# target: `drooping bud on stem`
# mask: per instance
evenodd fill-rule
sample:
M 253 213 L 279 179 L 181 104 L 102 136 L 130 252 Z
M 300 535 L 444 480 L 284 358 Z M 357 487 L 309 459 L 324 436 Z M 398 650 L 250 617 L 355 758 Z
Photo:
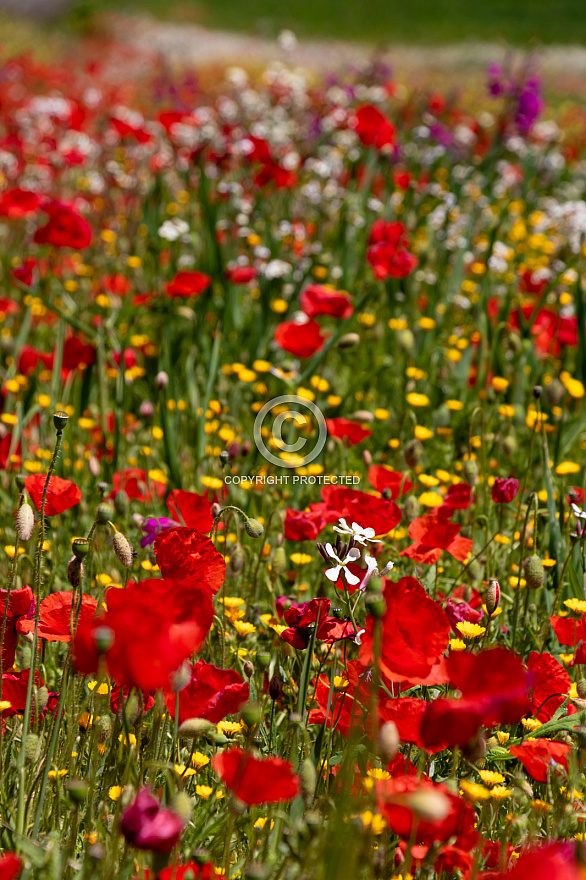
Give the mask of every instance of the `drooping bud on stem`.
M 125 568 L 130 569 L 133 562 L 133 550 L 132 546 L 126 537 L 120 532 L 116 530 L 112 539 L 114 551 L 116 556 L 119 561 Z
M 494 577 L 490 581 L 487 589 L 485 602 L 488 615 L 491 617 L 498 606 L 500 599 L 500 587 L 498 581 Z
M 24 501 L 20 506 L 16 514 L 16 530 L 20 540 L 23 542 L 29 541 L 33 531 L 35 523 L 34 512 L 31 506 L 28 502 Z

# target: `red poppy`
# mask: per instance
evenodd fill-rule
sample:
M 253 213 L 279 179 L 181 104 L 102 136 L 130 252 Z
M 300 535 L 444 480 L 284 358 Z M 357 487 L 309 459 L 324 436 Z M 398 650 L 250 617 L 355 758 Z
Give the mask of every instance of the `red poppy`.
M 42 209 L 49 215 L 49 222 L 35 231 L 34 240 L 36 244 L 47 244 L 56 247 L 70 247 L 76 250 L 80 250 L 90 245 L 92 240 L 92 229 L 88 221 L 69 205 L 58 201 L 53 201 Z
M 383 465 L 374 465 L 369 468 L 368 475 L 368 480 L 375 490 L 381 493 L 387 488 L 390 492 L 390 498 L 395 499 L 411 491 L 413 485 L 408 476 L 408 475 L 395 471 L 388 467 Z
M 396 130 L 394 126 L 375 105 L 363 105 L 357 109 L 355 116 L 355 122 L 354 126 L 357 134 L 361 141 L 366 146 L 373 146 L 380 150 L 384 147 L 392 146 L 395 142 Z
M 156 876 L 156 880 L 215 880 L 224 876 L 210 861 L 204 864 L 196 862 L 188 862 L 183 865 L 171 865 L 159 871 Z M 146 880 L 154 880 L 154 876 L 147 870 L 145 876 Z
M 10 706 L 1 710 L 1 717 L 4 718 L 16 715 L 22 715 L 25 710 L 29 676 L 29 669 L 25 669 L 19 672 L 10 671 L 6 672 L 2 675 L 2 700 L 10 703 Z M 43 686 L 44 683 L 37 670 L 35 673 L 35 683 L 38 688 Z M 33 696 L 36 690 L 33 689 Z
M 249 700 L 249 686 L 235 670 L 219 668 L 200 659 L 191 666 L 191 678 L 189 684 L 179 693 L 179 719 L 181 723 L 190 718 L 204 718 L 216 724 L 228 715 L 238 712 L 240 706 Z M 176 692 L 168 689 L 165 693 L 165 702 L 171 717 L 175 718 Z
M 342 439 L 347 446 L 353 446 L 358 444 L 372 435 L 372 431 L 363 427 L 359 424 L 348 419 L 339 417 L 341 418 L 326 419 L 326 425 L 329 435 L 338 439 Z
M 153 494 L 157 497 L 162 498 L 166 492 L 166 488 L 165 484 L 148 480 L 146 470 L 139 468 L 129 468 L 123 471 L 119 471 L 115 472 L 112 479 L 113 487 L 112 498 L 118 491 L 123 491 L 127 494 L 129 498 L 142 502 L 151 502 L 153 499 Z
M 311 284 L 302 291 L 300 298 L 301 310 L 310 318 L 325 315 L 347 320 L 353 313 L 353 309 L 351 297 L 347 292 L 338 290 L 319 284 Z
M 71 335 L 64 341 L 62 356 L 62 369 L 65 371 L 71 371 L 77 369 L 82 369 L 92 365 L 96 359 L 96 348 L 91 344 L 86 344 L 78 337 Z
M 314 701 L 318 707 L 311 710 L 308 717 L 308 723 L 322 725 L 326 723 L 331 730 L 339 730 L 344 737 L 348 737 L 350 730 L 355 728 L 363 732 L 370 705 L 369 689 L 362 696 L 364 702 L 361 703 L 355 682 L 351 681 L 343 690 L 334 692 L 332 700 L 330 697 L 330 680 L 325 676 L 320 676 L 319 679 L 313 681 L 314 689 Z
M 331 600 L 323 598 L 316 598 L 304 603 L 292 603 L 290 607 L 285 610 L 283 616 L 289 628 L 280 633 L 280 638 L 297 649 L 303 649 L 307 647 L 310 641 L 312 629 L 317 623 L 317 639 L 327 644 L 346 639 L 354 639 L 356 634 L 353 625 L 348 621 L 328 616 L 331 605 Z
M 133 692 L 136 694 L 138 701 L 140 714 L 144 714 L 154 707 L 155 703 L 154 691 L 147 692 L 132 688 L 127 685 L 116 684 L 112 686 L 110 694 L 110 706 L 111 710 L 114 714 L 118 714 Z
M 529 775 L 538 782 L 547 782 L 549 771 L 557 765 L 567 771 L 568 767 L 567 758 L 571 751 L 571 745 L 565 743 L 544 739 L 537 739 L 530 741 L 526 741 L 517 746 L 512 746 L 508 749 L 514 757 L 518 758 Z
M 181 271 L 176 274 L 174 279 L 166 284 L 165 288 L 167 295 L 173 298 L 180 297 L 188 297 L 200 295 L 209 287 L 212 281 L 211 277 L 203 273 L 196 271 Z
M 398 221 L 387 223 L 381 219 L 374 222 L 370 233 L 367 260 L 372 266 L 376 277 L 380 280 L 384 280 L 390 277 L 403 278 L 410 274 L 415 268 L 418 262 L 417 258 L 408 251 L 409 241 L 406 229 L 403 224 Z
M 183 527 L 165 529 L 157 535 L 154 542 L 155 557 L 164 578 L 184 579 L 195 580 L 199 587 L 204 587 L 213 594 L 219 590 L 225 579 L 226 565 L 223 555 L 217 550 L 212 541 L 196 530 Z
M 567 617 L 551 616 L 550 622 L 561 645 L 576 645 L 586 638 L 586 614 L 579 617 Z
M 71 637 L 72 599 L 73 601 L 73 622 L 77 620 L 78 624 L 89 623 L 94 619 L 97 607 L 97 600 L 87 595 L 83 594 L 80 608 L 78 613 L 79 597 L 71 591 L 64 591 L 51 594 L 41 601 L 38 631 L 38 637 L 50 641 L 70 642 Z M 35 631 L 35 619 L 20 619 L 17 624 L 17 630 L 21 633 L 29 633 Z
M 508 503 L 513 500 L 517 493 L 519 485 L 519 481 L 515 478 L 503 478 L 497 477 L 492 488 L 491 495 L 493 501 L 497 503 Z
M 19 306 L 17 302 L 13 300 L 2 297 L 0 297 L 0 312 L 5 315 L 16 314 L 19 312 Z
M 421 726 L 422 741 L 427 746 L 434 747 L 447 743 L 453 746 L 465 746 L 472 740 L 481 726 L 487 727 L 518 722 L 530 709 L 528 695 L 531 679 L 525 670 L 521 659 L 505 648 L 497 647 L 477 654 L 465 653 L 451 653 L 447 660 L 447 667 L 450 683 L 462 693 L 462 699 L 438 699 L 428 705 Z
M 411 840 L 413 833 L 416 843 L 430 844 L 436 841 L 446 841 L 453 837 L 461 849 L 469 850 L 476 844 L 478 837 L 475 828 L 477 817 L 473 806 L 451 792 L 445 785 L 436 784 L 424 777 L 420 779 L 413 775 L 408 775 L 377 781 L 375 787 L 378 809 L 385 819 L 393 832 L 406 840 Z M 437 808 L 438 800 L 443 818 L 429 820 L 416 813 L 418 803 L 425 802 L 425 796 L 428 792 L 433 798 Z
M 426 700 L 414 697 L 401 697 L 392 699 L 379 700 L 379 719 L 381 723 L 389 721 L 395 722 L 401 742 L 414 744 L 423 750 L 424 746 L 421 734 L 421 722 L 429 704 Z M 440 743 L 437 747 L 427 750 L 431 752 L 443 750 L 448 743 Z
M 583 844 L 575 841 L 557 841 L 544 846 L 524 852 L 520 857 L 510 872 L 503 875 L 495 873 L 495 880 L 502 877 L 502 880 L 583 880 L 584 874 L 583 866 L 586 859 L 586 854 Z
M 437 563 L 444 550 L 461 562 L 465 561 L 473 546 L 473 541 L 459 535 L 461 526 L 450 521 L 440 515 L 429 514 L 416 518 L 409 526 L 408 533 L 414 543 L 402 551 L 400 555 L 410 558 L 416 562 L 430 565 Z
M 238 266 L 226 269 L 226 278 L 234 284 L 244 284 L 249 283 L 255 279 L 258 275 L 258 270 L 251 266 Z
M 11 271 L 14 278 L 26 286 L 32 286 L 34 275 L 34 271 L 37 266 L 37 260 L 31 257 L 26 257 L 22 262 L 22 264 Z
M 275 330 L 275 341 L 282 349 L 296 357 L 303 358 L 308 358 L 321 349 L 326 338 L 322 335 L 320 325 L 315 321 L 310 319 L 304 322 L 288 321 L 278 324 Z
M 403 577 L 397 582 L 386 581 L 384 592 L 386 610 L 382 620 L 382 645 L 380 661 L 381 672 L 391 681 L 406 681 L 425 684 L 427 679 L 439 671 L 440 658 L 448 645 L 450 633 L 450 623 L 442 607 L 430 597 L 418 580 L 412 577 Z M 374 619 L 369 614 L 366 619 L 366 631 L 362 638 L 360 660 L 363 665 L 371 665 L 373 660 L 373 639 Z
M 542 654 L 532 651 L 528 659 L 528 669 L 533 677 L 533 687 L 531 697 L 532 712 L 541 723 L 549 720 L 566 698 L 571 686 L 571 681 L 567 672 L 554 656 L 546 652 Z
M 54 357 L 52 353 L 47 354 L 39 351 L 28 345 L 24 345 L 20 350 L 18 356 L 18 371 L 28 377 L 32 374 L 39 364 L 48 369 L 52 369 Z
M 0 880 L 16 880 L 20 875 L 24 866 L 22 861 L 16 854 L 9 852 L 5 852 L 0 858 Z
M 13 448 L 13 435 L 8 431 L 0 440 L 0 469 L 4 469 L 9 470 L 15 468 L 19 468 L 21 463 L 21 445 L 19 440 Z
M 45 505 L 45 514 L 49 517 L 55 516 L 68 510 L 75 506 L 81 501 L 82 493 L 74 482 L 55 476 L 50 476 Z M 40 513 L 43 493 L 47 480 L 47 476 L 42 474 L 28 475 L 24 481 L 26 490 L 36 508 Z
M 0 197 L 0 215 L 12 218 L 22 218 L 37 212 L 42 204 L 42 197 L 36 192 L 18 187 L 4 191 Z
M 324 486 L 321 491 L 322 498 L 330 510 L 336 511 L 339 517 L 344 517 L 350 522 L 355 522 L 364 528 L 373 527 L 376 535 L 387 533 L 396 527 L 401 519 L 401 511 L 397 504 L 392 501 L 361 491 L 342 486 Z
M 178 521 L 182 521 L 186 527 L 196 529 L 202 533 L 210 533 L 214 520 L 211 510 L 212 503 L 206 495 L 184 490 L 174 489 L 167 498 L 167 507 L 174 518 Z
M 5 673 L 14 665 L 18 634 L 17 625 L 21 619 L 34 614 L 35 604 L 31 588 L 27 586 L 22 588 L 11 590 L 7 610 L 6 605 L 9 592 L 5 589 L 0 590 L 0 631 L 3 624 L 4 616 L 6 616 L 6 623 L 2 645 L 2 668 Z
M 238 748 L 234 748 L 218 753 L 212 760 L 212 767 L 232 793 L 241 801 L 249 806 L 266 803 L 277 803 L 292 800 L 299 793 L 299 777 L 294 774 L 292 766 L 289 762 L 279 758 L 256 759 L 252 754 Z
M 445 514 L 449 518 L 455 510 L 464 510 L 469 508 L 471 501 L 471 486 L 464 482 L 458 484 L 454 484 L 449 487 L 442 504 L 438 512 L 441 511 L 441 515 Z
M 188 657 L 200 648 L 210 629 L 214 615 L 210 592 L 197 583 L 183 582 L 162 578 L 130 583 L 125 589 L 111 588 L 106 592 L 105 601 L 108 609 L 92 620 L 80 623 L 74 637 L 74 656 L 77 669 L 84 675 L 97 672 L 100 658 L 96 641 L 105 631 L 113 643 L 104 653 L 107 671 L 117 682 L 149 691 L 170 686 L 170 677 Z
M 314 540 L 326 525 L 326 523 L 319 511 L 314 512 L 310 511 L 298 511 L 291 508 L 287 508 L 284 523 L 284 539 L 296 541 Z

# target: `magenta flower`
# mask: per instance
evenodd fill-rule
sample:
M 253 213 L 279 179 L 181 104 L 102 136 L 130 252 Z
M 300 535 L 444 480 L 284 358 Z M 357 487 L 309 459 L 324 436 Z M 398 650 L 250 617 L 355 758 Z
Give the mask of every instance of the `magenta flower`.
M 184 826 L 183 820 L 170 809 L 162 808 L 159 802 L 147 788 L 141 788 L 134 801 L 123 813 L 120 820 L 120 828 L 127 842 L 136 848 L 161 853 L 170 852 L 178 841 Z
M 497 503 L 508 503 L 513 500 L 517 493 L 519 486 L 519 481 L 515 478 L 503 478 L 497 477 L 493 486 L 491 496 L 493 501 Z

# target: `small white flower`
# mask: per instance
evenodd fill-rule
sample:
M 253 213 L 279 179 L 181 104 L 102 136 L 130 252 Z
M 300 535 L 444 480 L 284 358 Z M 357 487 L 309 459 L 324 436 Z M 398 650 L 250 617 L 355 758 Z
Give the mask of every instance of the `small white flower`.
M 360 582 L 360 578 L 347 569 L 347 565 L 351 562 L 355 561 L 360 556 L 360 552 L 356 547 L 349 550 L 345 559 L 341 560 L 330 543 L 325 544 L 325 550 L 328 556 L 338 564 L 325 571 L 325 575 L 331 582 L 336 583 L 343 571 L 347 584 L 354 586 Z
M 375 533 L 374 529 L 371 527 L 363 528 L 354 521 L 350 527 L 344 518 L 340 518 L 338 526 L 333 526 L 333 530 L 341 534 L 352 536 L 356 542 L 365 545 L 366 541 L 374 543 L 380 543 L 382 542 L 374 537 Z
M 573 512 L 575 516 L 582 519 L 586 519 L 586 511 L 582 510 L 578 505 L 572 502 L 571 505 Z

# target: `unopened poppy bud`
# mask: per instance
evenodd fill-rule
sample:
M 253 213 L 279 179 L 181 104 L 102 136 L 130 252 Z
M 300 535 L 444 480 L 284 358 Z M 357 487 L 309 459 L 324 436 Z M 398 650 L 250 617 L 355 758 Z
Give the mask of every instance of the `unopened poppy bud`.
M 260 724 L 263 716 L 260 704 L 253 702 L 249 702 L 241 707 L 240 713 L 242 720 L 247 727 L 250 728 Z
M 306 758 L 302 763 L 299 770 L 299 777 L 302 796 L 305 803 L 309 804 L 313 799 L 315 792 L 317 777 L 316 769 L 314 763 L 310 758 Z
M 115 633 L 111 628 L 105 625 L 103 625 L 96 628 L 93 635 L 96 648 L 100 654 L 104 654 L 113 646 L 115 639 Z
M 376 619 L 380 619 L 384 616 L 386 609 L 386 604 L 382 593 L 373 591 L 365 594 L 365 606 L 368 612 Z
M 68 793 L 72 801 L 77 805 L 84 803 L 87 799 L 89 788 L 89 784 L 85 780 L 77 779 L 72 779 L 67 781 L 66 786 Z
M 98 736 L 99 742 L 103 743 L 110 739 L 113 729 L 113 725 L 111 717 L 108 715 L 102 715 L 97 722 Z
M 88 460 L 88 468 L 91 474 L 94 478 L 98 477 L 101 471 L 101 467 L 99 459 L 95 456 L 91 455 Z
M 523 564 L 526 583 L 529 589 L 537 589 L 543 585 L 545 578 L 545 572 L 543 564 L 540 558 L 536 555 L 532 555 L 524 560 Z
M 184 823 L 186 825 L 190 822 L 193 812 L 193 799 L 184 791 L 178 791 L 173 798 L 170 804 L 170 806 L 173 811 Z M 182 875 L 185 879 L 185 874 Z
M 206 719 L 200 718 L 188 718 L 180 726 L 178 732 L 180 736 L 186 739 L 190 739 L 195 740 L 211 731 L 214 727 L 213 723 Z
M 252 448 L 252 445 L 250 440 L 245 440 L 243 444 L 242 445 L 240 454 L 244 457 L 246 457 L 250 452 Z
M 167 387 L 169 380 L 168 374 L 164 371 L 160 371 L 156 376 L 154 382 L 155 380 L 155 386 L 157 390 L 161 390 Z
M 477 461 L 470 459 L 464 462 L 463 469 L 463 475 L 465 480 L 467 484 L 471 486 L 475 486 L 478 478 L 479 471 Z
M 279 576 L 286 570 L 287 563 L 286 553 L 284 547 L 278 546 L 274 552 L 271 564 L 271 570 L 274 575 Z
M 230 560 L 229 564 L 230 570 L 233 574 L 239 573 L 243 568 L 245 564 L 246 558 L 244 550 L 241 544 L 237 543 L 232 549 L 230 556 Z
M 412 495 L 408 495 L 403 502 L 403 511 L 406 521 L 410 523 L 419 516 L 420 510 L 420 503 L 416 496 Z
M 25 763 L 29 764 L 35 761 L 39 755 L 41 743 L 38 734 L 30 733 L 26 736 L 24 747 Z
M 67 579 L 69 584 L 75 589 L 79 588 L 82 582 L 84 574 L 84 567 L 82 561 L 75 556 L 72 556 L 67 567 Z
M 386 500 L 391 500 L 392 496 L 392 495 L 391 491 L 389 487 L 385 487 L 382 491 L 382 497 Z
M 586 679 L 582 675 L 577 681 L 576 687 L 578 695 L 581 699 L 586 699 Z
M 140 405 L 139 409 L 139 413 L 142 418 L 150 418 L 154 415 L 155 411 L 155 407 L 153 403 L 149 400 L 144 400 Z
M 125 568 L 130 569 L 133 562 L 133 550 L 132 546 L 126 537 L 121 532 L 116 531 L 112 539 L 114 551 L 116 556 L 119 561 Z
M 109 502 L 101 502 L 96 509 L 96 520 L 99 524 L 104 525 L 111 521 L 115 514 L 115 507 Z
M 58 434 L 62 433 L 62 432 L 68 421 L 69 416 L 66 412 L 62 411 L 58 411 L 53 414 L 53 422 Z
M 45 686 L 37 689 L 36 693 L 35 702 L 35 706 L 38 712 L 43 712 L 48 704 L 49 694 L 48 688 Z
M 211 509 L 211 513 L 214 519 L 218 517 L 222 510 L 221 506 L 218 502 L 214 502 L 212 505 Z
M 120 490 L 122 491 L 117 492 L 114 498 L 114 504 L 116 512 L 119 516 L 124 517 L 128 513 L 129 507 L 130 502 L 127 494 L 124 490 Z
M 400 742 L 399 734 L 396 724 L 391 721 L 384 723 L 379 731 L 377 739 L 377 749 L 378 753 L 385 761 L 389 762 L 396 756 Z
M 251 661 L 247 659 L 243 665 L 243 671 L 245 676 L 250 679 L 254 674 L 254 666 Z
M 369 467 L 371 466 L 373 461 L 372 456 L 372 455 L 369 450 L 365 449 L 363 452 L 363 459 L 366 466 Z
M 247 534 L 252 538 L 260 538 L 264 533 L 264 528 L 258 520 L 254 518 L 246 518 L 244 523 L 244 527 Z
M 543 387 L 540 385 L 535 385 L 533 388 L 533 395 L 535 399 L 540 399 L 542 395 L 543 391 Z
M 271 678 L 269 682 L 268 689 L 270 698 L 274 701 L 278 699 L 280 695 L 282 687 L 281 679 L 278 674 L 274 674 Z
M 559 406 L 563 400 L 566 392 L 564 387 L 560 380 L 555 378 L 544 388 L 544 399 L 549 406 Z
M 88 553 L 90 548 L 90 544 L 88 540 L 84 538 L 75 538 L 72 542 L 72 551 L 75 557 L 80 560 L 84 558 Z
M 354 332 L 350 332 L 341 336 L 337 343 L 337 347 L 343 350 L 349 349 L 359 344 L 360 340 L 360 335 Z
M 171 686 L 174 692 L 177 693 L 186 688 L 191 683 L 191 666 L 187 663 L 183 663 L 180 668 L 173 673 L 171 677 Z
M 476 763 L 483 760 L 486 755 L 486 741 L 484 735 L 481 731 L 477 731 L 473 738 L 464 746 L 462 751 L 465 758 L 471 763 Z
M 25 488 L 25 483 L 26 475 L 22 474 L 18 474 L 15 478 L 16 483 L 17 487 L 20 492 L 23 492 Z
M 420 441 L 415 438 L 404 445 L 403 452 L 405 462 L 409 468 L 413 469 L 420 463 L 423 456 L 423 447 Z
M 20 540 L 24 542 L 29 540 L 33 532 L 35 523 L 34 512 L 31 506 L 28 502 L 24 502 L 19 508 L 16 514 L 16 530 Z
M 500 585 L 496 579 L 492 578 L 489 583 L 486 594 L 485 602 L 488 615 L 491 616 L 498 606 L 500 599 Z

